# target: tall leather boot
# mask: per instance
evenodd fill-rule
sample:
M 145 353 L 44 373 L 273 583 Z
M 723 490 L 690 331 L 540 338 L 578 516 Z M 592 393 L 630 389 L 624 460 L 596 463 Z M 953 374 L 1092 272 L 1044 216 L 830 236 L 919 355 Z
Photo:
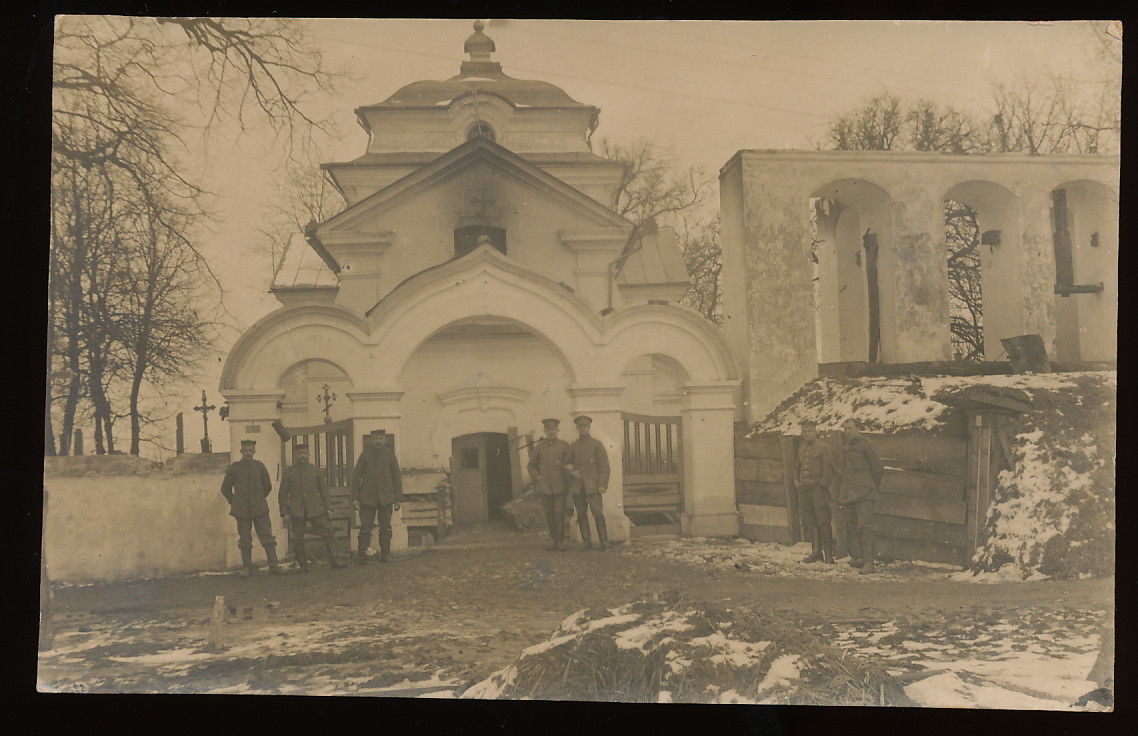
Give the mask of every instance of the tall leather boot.
M 806 564 L 817 562 L 823 559 L 822 550 L 820 540 L 820 532 L 819 527 L 815 524 L 810 528 L 811 536 L 811 544 L 812 550 L 811 554 L 804 558 L 802 562 Z
M 862 538 L 861 542 L 864 559 L 864 563 L 859 571 L 859 574 L 870 574 L 878 571 L 875 561 L 875 539 L 873 531 L 869 529 L 864 529 L 861 534 Z
M 241 548 L 240 550 L 243 567 L 240 576 L 247 578 L 253 573 L 254 569 L 252 558 L 252 548 Z
M 582 543 L 584 549 L 592 549 L 593 547 L 591 539 L 591 534 L 589 522 L 587 516 L 579 514 L 578 517 L 578 526 L 580 531 Z M 598 530 L 598 538 L 599 536 L 599 528 Z
M 357 538 L 357 562 L 359 565 L 363 565 L 369 562 L 367 554 L 370 541 L 370 529 L 368 534 L 366 537 L 361 533 Z
M 602 514 L 593 519 L 597 529 L 597 533 L 600 549 L 602 551 L 608 550 L 607 524 Z
M 385 563 L 390 562 L 390 554 L 391 532 L 381 533 L 379 538 L 380 550 L 380 562 Z
M 293 552 L 301 573 L 307 573 L 310 569 L 310 563 L 306 547 L 306 542 L 301 538 L 301 534 L 293 537 Z
M 828 525 L 824 524 L 818 527 L 819 537 L 819 544 L 821 555 L 821 559 L 828 564 L 832 564 L 835 562 L 834 551 L 834 542 L 831 531 Z
M 862 546 L 862 541 L 861 532 L 855 528 L 849 530 L 847 537 L 847 544 L 849 548 L 850 560 L 849 564 L 851 567 L 858 568 L 862 567 L 864 560 Z
M 278 575 L 284 574 L 284 570 L 280 567 L 275 544 L 271 544 L 264 547 L 269 565 L 269 574 Z

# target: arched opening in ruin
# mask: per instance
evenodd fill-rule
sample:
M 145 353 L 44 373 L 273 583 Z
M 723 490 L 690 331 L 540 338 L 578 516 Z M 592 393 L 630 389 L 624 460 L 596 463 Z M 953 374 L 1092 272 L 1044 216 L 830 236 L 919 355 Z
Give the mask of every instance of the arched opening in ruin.
M 813 267 L 816 342 L 819 363 L 859 361 L 881 362 L 888 351 L 882 343 L 890 338 L 882 328 L 883 304 L 889 301 L 888 280 L 878 276 L 878 248 L 888 241 L 889 197 L 882 188 L 865 180 L 845 179 L 829 183 L 815 190 L 809 200 L 811 231 L 810 253 Z
M 990 182 L 977 180 L 957 183 L 943 195 L 951 345 L 954 359 L 978 361 L 999 359 L 1004 354 L 1000 340 L 1022 334 L 1022 294 L 1019 271 L 1020 253 L 1020 232 L 1015 196 L 1006 188 Z
M 1062 183 L 1051 191 L 1052 232 L 1055 260 L 1055 317 L 1056 327 L 1055 358 L 1060 361 L 1112 361 L 1116 359 L 1117 341 L 1116 337 L 1117 317 L 1118 195 L 1109 187 L 1094 181 L 1081 180 Z

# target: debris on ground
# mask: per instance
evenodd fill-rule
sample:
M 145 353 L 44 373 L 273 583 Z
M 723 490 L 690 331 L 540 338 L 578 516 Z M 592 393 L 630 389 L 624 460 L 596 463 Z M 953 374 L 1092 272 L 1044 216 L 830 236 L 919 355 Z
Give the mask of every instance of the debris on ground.
M 766 432 L 797 434 L 800 421 L 813 419 L 823 431 L 837 430 L 845 419 L 856 416 L 866 432 L 905 435 L 944 435 L 950 432 L 955 410 L 938 400 L 969 389 L 980 389 L 1028 403 L 1031 410 L 1003 418 L 1012 468 L 1000 471 L 986 520 L 986 541 L 978 547 L 969 566 L 974 573 L 1000 573 L 997 579 L 1067 578 L 1110 575 L 1114 569 L 1115 430 L 1117 371 L 953 377 L 948 376 L 850 379 L 821 378 L 807 384 L 752 427 L 752 434 Z
M 794 626 L 770 611 L 734 610 L 709 603 L 684 601 L 679 594 L 661 593 L 617 608 L 581 610 L 567 617 L 547 641 L 524 649 L 516 662 L 466 689 L 460 697 L 646 702 L 912 705 L 900 681 L 870 662 L 851 657 L 804 628 Z

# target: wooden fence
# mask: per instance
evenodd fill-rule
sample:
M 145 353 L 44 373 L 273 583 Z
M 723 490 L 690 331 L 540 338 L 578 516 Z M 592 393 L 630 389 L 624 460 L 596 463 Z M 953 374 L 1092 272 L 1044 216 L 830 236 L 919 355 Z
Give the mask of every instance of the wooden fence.
M 886 466 L 879 500 L 877 504 L 878 552 L 885 558 L 912 559 L 963 564 L 972 547 L 968 536 L 970 506 L 966 497 L 966 439 L 954 436 L 916 437 L 866 434 Z M 742 517 L 742 532 L 745 537 L 767 541 L 794 542 L 810 539 L 802 527 L 792 470 L 796 462 L 799 438 L 768 433 L 746 439 L 741 427 L 736 436 L 736 494 Z M 845 532 L 835 503 L 834 528 L 840 554 L 845 552 Z M 835 433 L 824 438 L 837 449 L 841 436 Z M 973 516 L 982 511 L 973 505 Z

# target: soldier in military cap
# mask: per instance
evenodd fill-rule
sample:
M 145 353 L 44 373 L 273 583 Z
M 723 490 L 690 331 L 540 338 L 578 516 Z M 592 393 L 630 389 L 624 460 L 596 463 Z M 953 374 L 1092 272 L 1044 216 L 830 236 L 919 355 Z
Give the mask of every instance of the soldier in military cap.
M 559 551 L 564 550 L 565 512 L 566 498 L 569 482 L 565 467 L 570 448 L 568 443 L 558 438 L 560 420 L 553 418 L 547 418 L 542 421 L 545 436 L 536 443 L 530 454 L 528 470 L 543 503 L 552 544 L 548 549 Z
M 365 446 L 355 466 L 350 489 L 351 506 L 359 513 L 360 526 L 357 542 L 358 563 L 365 565 L 373 527 L 377 518 L 379 528 L 380 562 L 388 562 L 392 535 L 391 519 L 393 511 L 398 511 L 403 500 L 401 471 L 393 450 L 386 444 L 387 432 L 381 429 L 372 432 L 365 437 Z
M 591 511 L 596 528 L 600 549 L 605 550 L 608 544 L 607 528 L 603 513 L 602 495 L 606 491 L 610 475 L 610 468 L 607 453 L 602 443 L 590 435 L 592 420 L 588 415 L 579 415 L 574 421 L 580 437 L 571 444 L 566 468 L 571 477 L 570 494 L 573 500 L 583 543 L 586 549 L 592 549 L 591 536 L 587 511 Z
M 273 487 L 267 469 L 261 462 L 254 459 L 256 444 L 255 440 L 242 440 L 240 444 L 241 460 L 228 465 L 221 487 L 221 493 L 230 504 L 230 515 L 236 519 L 238 534 L 238 545 L 243 562 L 242 577 L 248 577 L 254 570 L 252 559 L 252 530 L 255 529 L 259 540 L 266 553 L 271 573 L 280 575 L 283 571 L 278 564 L 275 541 L 272 531 L 268 505 L 266 499 Z
M 344 563 L 337 558 L 333 546 L 333 531 L 330 524 L 331 506 L 324 475 L 321 470 L 308 462 L 309 449 L 307 444 L 298 444 L 293 447 L 294 464 L 283 472 L 279 496 L 280 513 L 289 527 L 294 551 L 302 572 L 308 572 L 309 564 L 305 542 L 305 532 L 309 525 L 321 537 L 329 556 L 331 567 L 336 568 L 344 567 Z
M 830 487 L 835 475 L 835 459 L 828 445 L 820 439 L 815 421 L 801 421 L 801 443 L 798 452 L 795 478 L 804 526 L 811 538 L 812 553 L 802 561 L 808 563 L 822 561 L 834 563 Z
M 868 574 L 876 570 L 875 561 L 876 543 L 874 531 L 875 508 L 884 474 L 884 466 L 873 446 L 861 433 L 859 423 L 852 418 L 843 421 L 841 449 L 836 458 L 835 497 L 841 511 L 848 535 L 852 567 L 859 568 L 861 573 Z

